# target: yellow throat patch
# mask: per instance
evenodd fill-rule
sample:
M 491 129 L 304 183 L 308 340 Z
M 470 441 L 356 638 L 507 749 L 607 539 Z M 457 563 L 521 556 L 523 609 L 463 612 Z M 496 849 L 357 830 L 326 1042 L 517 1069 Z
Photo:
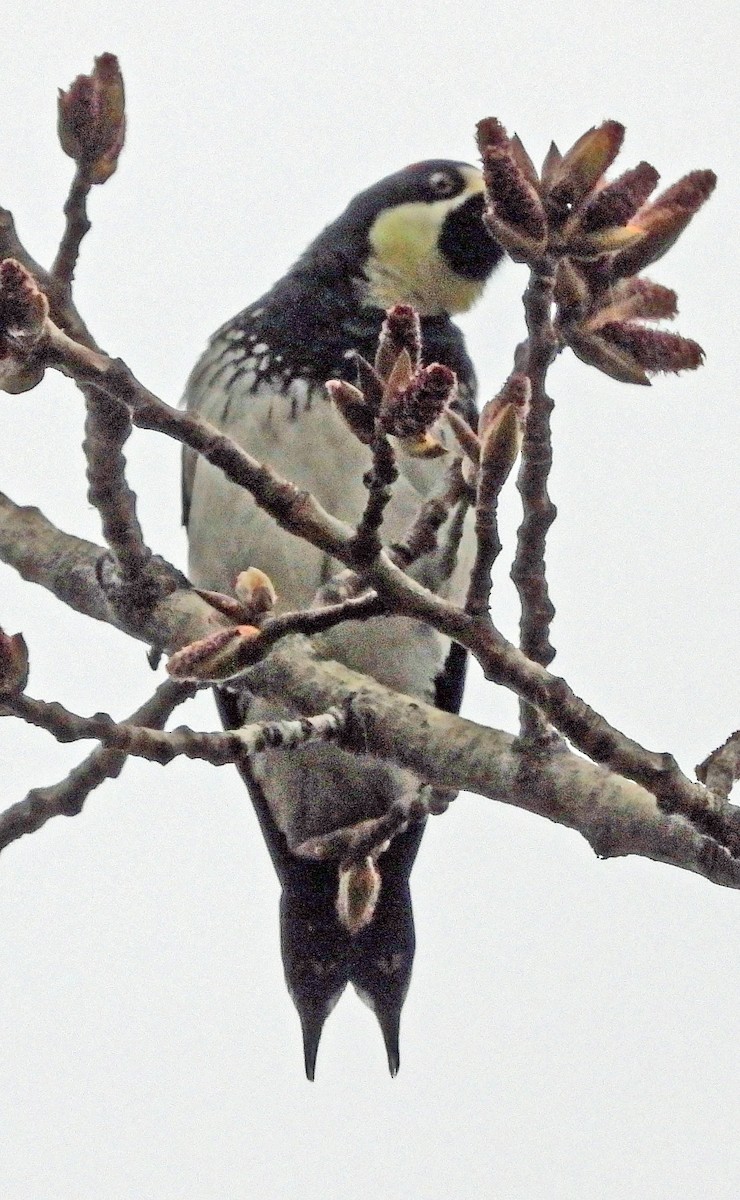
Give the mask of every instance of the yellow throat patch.
M 424 316 L 446 312 L 452 314 L 466 311 L 478 300 L 485 286 L 485 281 L 468 279 L 455 273 L 438 248 L 440 232 L 447 215 L 483 189 L 482 176 L 473 167 L 465 171 L 469 179 L 466 188 L 460 195 L 427 203 L 420 201 L 397 205 L 380 213 L 369 232 L 371 253 L 366 269 L 369 282 L 369 302 L 384 308 L 400 303 L 410 304 Z

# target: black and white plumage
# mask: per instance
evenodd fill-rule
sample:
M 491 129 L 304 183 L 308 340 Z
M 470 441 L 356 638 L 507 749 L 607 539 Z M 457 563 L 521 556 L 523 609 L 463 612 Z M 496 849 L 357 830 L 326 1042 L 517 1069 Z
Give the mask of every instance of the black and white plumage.
M 460 332 L 449 317 L 475 302 L 502 253 L 482 227 L 483 187 L 480 172 L 465 164 L 436 159 L 406 168 L 359 194 L 266 295 L 225 324 L 216 334 L 188 380 L 186 406 L 225 430 L 252 454 L 312 494 L 332 513 L 354 526 L 363 512 L 367 494 L 362 481 L 370 463 L 368 449 L 353 437 L 322 387 L 328 378 L 356 379 L 355 352 L 372 360 L 387 306 L 411 303 L 421 316 L 424 362 L 442 362 L 458 374 L 461 411 L 474 418 L 475 376 Z M 418 793 L 419 783 L 408 771 L 365 757 L 352 756 L 328 744 L 290 752 L 269 751 L 253 759 L 247 783 L 281 886 L 281 944 L 287 983 L 302 1020 L 306 1074 L 312 1079 L 323 1022 L 349 980 L 374 1010 L 382 1029 L 392 1075 L 398 1070 L 400 1013 L 410 978 L 415 942 L 408 880 L 424 829 L 420 823 L 397 836 L 377 862 L 382 887 L 371 923 L 352 935 L 339 919 L 337 907 L 337 863 L 300 860 L 290 848 L 346 824 L 347 798 L 360 797 L 366 817 L 383 815 L 396 800 Z M 238 573 L 251 565 L 268 573 L 285 608 L 306 607 L 339 566 L 320 551 L 283 530 L 215 468 L 186 449 L 183 466 L 184 519 L 188 529 L 191 577 L 198 586 L 229 592 Z M 325 636 L 333 657 L 397 690 L 458 710 L 465 671 L 465 653 L 423 625 L 398 617 L 341 624 Z M 398 478 L 382 531 L 386 542 L 402 538 L 422 501 L 439 487 L 446 465 L 443 461 L 406 458 L 400 453 Z M 441 551 L 421 559 L 414 572 L 428 587 L 462 597 L 470 564 L 472 530 L 467 527 L 452 578 L 444 577 Z M 222 691 L 218 704 L 226 725 L 287 715 L 264 701 Z

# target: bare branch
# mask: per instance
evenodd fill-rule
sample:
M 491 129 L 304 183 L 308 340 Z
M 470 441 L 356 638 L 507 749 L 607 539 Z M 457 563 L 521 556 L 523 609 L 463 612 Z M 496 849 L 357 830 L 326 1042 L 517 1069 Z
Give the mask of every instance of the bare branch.
M 498 498 L 520 452 L 530 408 L 531 385 L 527 376 L 516 372 L 509 377 L 500 393 L 485 405 L 480 417 L 478 434 L 480 445 L 476 472 L 477 478 L 476 513 L 475 525 L 477 545 L 475 561 L 471 573 L 465 607 L 466 611 L 474 616 L 486 616 L 489 611 L 492 567 L 502 548 L 498 533 L 497 518 Z
M 372 467 L 363 479 L 368 492 L 367 502 L 354 537 L 354 550 L 358 563 L 365 563 L 377 557 L 382 548 L 380 532 L 386 509 L 392 497 L 392 487 L 398 476 L 395 454 L 388 438 L 379 432 L 374 439 L 371 447 L 372 455 Z
M 387 612 L 385 606 L 375 592 L 366 592 L 361 595 L 348 595 L 336 604 L 326 604 L 306 610 L 280 614 L 265 621 L 260 630 L 269 640 L 270 647 L 281 638 L 293 633 L 300 633 L 306 636 L 322 633 L 347 620 L 364 620 L 383 615 Z
M 740 729 L 731 735 L 721 746 L 710 754 L 696 769 L 697 778 L 708 787 L 711 792 L 723 798 L 728 798 L 733 787 L 740 777 Z
M 512 735 L 484 727 L 393 692 L 333 661 L 320 662 L 308 645 L 293 641 L 280 644 L 269 658 L 250 671 L 249 690 L 276 700 L 288 694 L 297 710 L 309 713 L 339 703 L 351 714 L 340 743 L 345 748 L 370 752 L 404 766 L 435 788 L 468 790 L 521 808 L 580 831 L 601 858 L 636 854 L 696 872 L 724 886 L 740 887 L 740 863 L 712 839 L 702 835 L 681 817 L 665 815 L 647 790 L 564 749 L 552 754 L 529 753 Z M 728 805 L 723 808 L 733 825 L 740 810 Z
M 50 273 L 61 286 L 71 287 L 82 241 L 91 228 L 91 224 L 87 215 L 86 200 L 92 184 L 87 171 L 78 167 L 74 175 L 68 196 L 64 205 L 65 227 L 55 259 Z
M 446 410 L 445 417 L 453 431 L 460 447 L 466 458 L 476 467 L 480 457 L 480 440 L 477 434 L 470 426 L 467 421 L 452 408 Z
M 389 609 L 427 622 L 473 651 L 488 677 L 508 687 L 543 710 L 548 720 L 586 754 L 651 791 L 667 809 L 680 811 L 718 838 L 726 837 L 727 827 L 718 798 L 683 775 L 672 755 L 651 752 L 612 727 L 602 716 L 576 696 L 568 684 L 522 654 L 497 631 L 488 619 L 475 619 L 420 586 L 391 562 L 385 553 L 367 569 L 367 579 Z M 132 613 L 125 626 L 102 605 L 98 578 L 83 575 L 70 603 L 83 612 L 87 601 L 93 614 L 119 625 L 132 635 L 151 644 L 177 648 L 227 625 L 224 618 L 191 590 L 172 591 L 138 625 Z M 33 554 L 20 551 L 13 538 L 4 540 L 0 521 L 0 556 L 14 565 L 24 564 L 26 577 L 43 584 L 62 597 L 71 594 L 67 578 L 59 579 L 58 566 L 49 556 L 48 540 L 42 538 L 41 564 L 35 563 Z M 231 466 L 245 462 L 245 476 L 256 478 L 261 495 L 282 497 L 286 487 L 289 501 L 298 490 L 278 479 L 221 435 L 215 435 L 220 457 Z M 153 412 L 163 411 L 162 430 L 172 429 L 180 440 L 185 440 L 184 428 L 195 427 L 195 440 L 209 446 L 210 433 L 204 423 L 185 417 L 158 401 Z M 32 539 L 41 527 L 64 556 L 78 541 L 60 533 L 33 508 L 19 511 Z M 351 529 L 325 514 L 337 556 L 351 562 Z M 299 519 L 315 545 L 313 511 L 317 511 L 318 535 L 322 542 L 326 536 L 320 506 L 310 498 L 299 511 Z M 88 563 L 91 543 L 81 543 Z M 68 569 L 75 570 L 68 558 Z
M 432 497 L 422 503 L 414 520 L 409 528 L 403 541 L 393 544 L 389 550 L 389 555 L 396 564 L 405 570 L 421 557 L 435 550 L 440 529 L 452 511 L 468 495 L 468 489 L 463 478 L 461 460 L 456 458 L 450 464 L 444 486 L 438 495 Z
M 224 732 L 199 732 L 183 726 L 168 732 L 140 725 L 115 722 L 108 714 L 100 713 L 88 718 L 74 713 L 58 703 L 38 700 L 24 694 L 2 697 L 7 710 L 28 723 L 42 728 L 62 743 L 91 739 L 99 740 L 112 749 L 164 765 L 180 756 L 205 761 L 217 766 L 241 761 L 244 757 L 269 749 L 291 749 L 311 741 L 337 740 L 345 722 L 345 714 L 336 706 L 319 715 L 292 720 L 256 723 Z
M 37 831 L 50 818 L 61 815 L 71 816 L 79 814 L 89 794 L 106 779 L 117 777 L 126 761 L 126 752 L 100 746 L 90 754 L 62 780 L 56 784 L 31 790 L 24 800 L 12 806 L 0 814 L 0 852 L 20 836 Z M 169 680 L 159 686 L 153 696 L 127 719 L 126 724 L 145 726 L 152 729 L 163 727 L 174 708 L 195 694 L 196 688 L 188 684 L 183 685 Z
M 528 334 L 525 370 L 531 382 L 531 409 L 527 420 L 517 487 L 522 498 L 524 513 L 518 534 L 516 554 L 510 575 L 517 588 L 521 601 L 520 647 L 527 657 L 546 667 L 556 653 L 549 640 L 549 628 L 555 611 L 548 594 L 545 570 L 545 551 L 547 531 L 555 518 L 557 510 L 549 497 L 547 486 L 552 460 L 550 420 L 553 404 L 545 390 L 546 372 L 559 347 L 550 318 L 554 281 L 551 274 L 533 272 L 524 297 Z M 530 703 L 520 703 L 521 736 L 537 740 L 547 735 L 546 722 Z
M 132 429 L 130 417 L 126 409 L 92 387 L 84 387 L 87 404 L 87 413 L 83 446 L 87 462 L 88 498 L 101 515 L 103 535 L 117 562 L 125 585 L 139 596 L 150 584 L 148 569 L 152 551 L 146 546 L 136 512 L 136 496 L 127 484 L 125 472 L 126 460 L 121 450 Z

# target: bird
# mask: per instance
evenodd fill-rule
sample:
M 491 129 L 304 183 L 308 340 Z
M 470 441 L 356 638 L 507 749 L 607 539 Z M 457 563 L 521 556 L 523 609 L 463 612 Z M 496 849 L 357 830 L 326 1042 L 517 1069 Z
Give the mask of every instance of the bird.
M 309 490 L 331 514 L 356 527 L 368 496 L 362 479 L 370 464 L 369 449 L 354 437 L 329 397 L 325 384 L 328 379 L 356 381 L 358 354 L 371 361 L 389 307 L 411 305 L 420 319 L 423 363 L 440 363 L 457 373 L 457 409 L 474 427 L 476 378 L 460 329 L 450 318 L 475 304 L 504 252 L 483 226 L 484 182 L 477 166 L 436 158 L 406 166 L 357 194 L 267 293 L 218 328 L 188 379 L 183 403 L 299 487 Z M 415 942 L 409 880 L 424 829 L 423 819 L 400 831 L 376 860 L 380 889 L 370 920 L 353 930 L 341 916 L 337 861 L 305 859 L 294 852 L 300 843 L 342 825 L 347 796 L 369 817 L 385 815 L 398 799 L 420 793 L 419 780 L 399 767 L 323 743 L 290 751 L 268 750 L 240 767 L 281 887 L 280 936 L 285 979 L 301 1021 L 306 1077 L 314 1079 L 318 1046 L 325 1021 L 349 981 L 372 1009 L 380 1026 L 392 1077 L 399 1069 L 400 1018 L 411 975 Z M 197 587 L 228 592 L 240 571 L 255 566 L 270 576 L 284 609 L 306 608 L 341 565 L 277 525 L 248 495 L 192 450 L 184 448 L 182 477 L 183 519 L 188 533 L 190 578 Z M 331 657 L 398 690 L 430 701 L 449 712 L 460 710 L 467 652 L 434 631 L 403 616 L 343 623 L 324 635 Z M 421 501 L 439 487 L 446 467 L 443 459 L 420 460 L 400 454 L 398 477 L 382 530 L 385 541 L 403 537 Z M 441 551 L 421 559 L 415 576 L 428 586 L 461 600 L 472 560 L 472 526 L 467 523 L 453 576 L 440 575 Z M 217 702 L 224 727 L 289 715 L 289 711 L 242 690 L 217 689 Z

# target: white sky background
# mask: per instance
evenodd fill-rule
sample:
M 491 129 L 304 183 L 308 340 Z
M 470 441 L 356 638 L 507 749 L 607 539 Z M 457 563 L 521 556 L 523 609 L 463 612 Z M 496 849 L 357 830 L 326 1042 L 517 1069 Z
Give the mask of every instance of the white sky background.
M 599 863 L 578 835 L 486 800 L 464 798 L 428 829 L 413 879 L 418 941 L 415 973 L 403 1017 L 400 1076 L 391 1082 L 374 1018 L 348 990 L 325 1027 L 314 1085 L 304 1081 L 298 1019 L 283 983 L 277 928 L 278 889 L 247 798 L 232 769 L 132 763 L 72 820 L 57 819 L 0 857 L 0 1193 L 5 1200 L 202 1200 L 287 1197 L 556 1200 L 585 1196 L 735 1200 L 738 1188 L 739 896 L 686 873 L 637 859 Z M 128 88 L 129 136 L 117 175 L 90 200 L 93 223 L 78 272 L 77 302 L 99 340 L 163 397 L 174 402 L 210 331 L 266 288 L 358 189 L 408 162 L 431 156 L 474 157 L 473 122 L 494 113 L 541 159 L 552 136 L 564 150 L 586 127 L 612 116 L 629 128 L 620 169 L 648 158 L 668 183 L 694 167 L 713 167 L 721 178 L 717 194 L 653 276 L 680 293 L 678 329 L 706 347 L 704 370 L 639 390 L 607 380 L 565 354 L 552 373 L 556 462 L 551 489 L 560 511 L 548 552 L 558 671 L 609 720 L 653 749 L 671 749 L 687 771 L 738 725 L 737 348 L 737 15 L 730 0 L 542 4 L 344 2 L 333 15 L 326 3 L 101 4 L 77 0 L 74 6 L 26 2 L 6 30 L 0 91 L 0 197 L 36 258 L 51 261 L 72 166 L 55 145 L 55 94 L 105 49 L 119 54 Z M 0 566 L 0 623 L 30 642 L 33 693 L 83 711 L 131 712 L 154 686 L 141 646 L 76 616 Z M 26 396 L 3 398 L 0 487 L 20 502 L 36 503 L 64 528 L 99 541 L 98 518 L 84 500 L 81 398 L 57 376 Z M 138 431 L 129 442 L 132 478 L 151 545 L 184 566 L 176 445 Z M 485 395 L 501 383 L 522 330 L 523 268 L 509 264 L 464 325 Z M 0 723 L 2 807 L 64 774 L 81 753 L 8 720 Z M 517 620 L 506 573 L 518 512 L 515 493 L 505 506 L 504 546 L 493 611 L 508 634 Z M 512 728 L 512 700 L 475 679 L 468 692 L 467 714 Z M 215 725 L 206 695 L 181 717 L 201 728 Z

